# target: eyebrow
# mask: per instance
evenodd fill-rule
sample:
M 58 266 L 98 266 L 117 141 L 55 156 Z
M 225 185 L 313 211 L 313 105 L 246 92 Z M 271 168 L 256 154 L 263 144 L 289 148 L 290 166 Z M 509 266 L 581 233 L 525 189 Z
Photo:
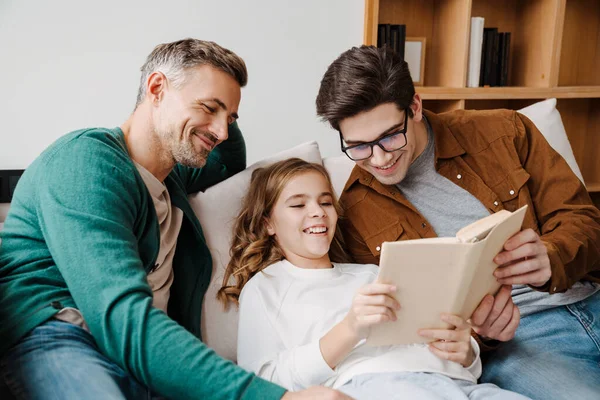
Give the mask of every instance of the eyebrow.
M 305 194 L 297 194 L 289 197 L 285 200 L 286 203 L 290 201 L 290 200 L 303 199 L 308 198 L 309 196 Z M 321 192 L 318 197 L 330 196 L 333 197 L 331 193 L 329 192 Z
M 395 130 L 403 126 L 405 122 L 401 122 L 389 128 L 385 131 L 379 135 L 378 134 L 377 138 L 371 141 L 359 141 L 345 140 L 344 138 L 344 142 L 349 145 L 359 144 L 366 143 L 371 143 L 376 141 L 389 134 Z M 343 135 L 342 138 L 343 140 Z
M 208 101 L 212 101 L 216 103 L 217 103 L 217 105 L 226 111 L 228 111 L 228 109 L 226 105 L 220 99 L 216 98 L 211 98 L 213 99 L 208 99 Z M 236 120 L 239 119 L 239 114 L 234 112 L 230 115 Z M 198 103 L 200 103 L 204 100 L 197 100 Z

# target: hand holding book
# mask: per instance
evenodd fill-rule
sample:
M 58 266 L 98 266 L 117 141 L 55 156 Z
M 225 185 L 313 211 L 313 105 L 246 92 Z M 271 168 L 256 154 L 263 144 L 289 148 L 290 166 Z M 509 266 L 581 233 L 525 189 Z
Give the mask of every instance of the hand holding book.
M 525 284 L 540 287 L 546 284 L 551 276 L 551 268 L 547 248 L 537 233 L 531 229 L 526 229 L 516 234 L 507 241 L 504 246 L 504 250 L 494 258 L 494 262 L 501 266 L 493 273 L 500 283 L 512 285 L 515 284 Z

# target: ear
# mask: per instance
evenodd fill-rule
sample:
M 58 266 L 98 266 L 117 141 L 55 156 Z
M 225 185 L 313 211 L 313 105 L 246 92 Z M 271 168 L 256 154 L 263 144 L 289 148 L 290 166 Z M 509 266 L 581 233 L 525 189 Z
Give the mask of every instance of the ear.
M 421 99 L 419 94 L 417 93 L 416 92 L 413 98 L 413 101 L 410 107 L 412 109 L 413 113 L 413 118 L 412 118 L 414 122 L 419 122 L 421 121 L 423 116 L 422 99 Z
M 268 218 L 264 218 L 264 221 L 263 221 L 267 229 L 267 231 L 270 236 L 274 236 L 276 232 L 273 226 Z
M 148 78 L 147 83 L 146 93 L 149 98 L 151 103 L 154 104 L 158 103 L 162 98 L 166 89 L 167 83 L 167 79 L 165 75 L 160 71 L 156 71 L 151 74 Z

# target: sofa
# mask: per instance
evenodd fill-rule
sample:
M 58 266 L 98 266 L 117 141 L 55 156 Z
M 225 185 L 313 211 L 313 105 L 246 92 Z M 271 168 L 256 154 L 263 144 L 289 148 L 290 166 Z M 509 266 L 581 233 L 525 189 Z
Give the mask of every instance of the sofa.
M 221 356 L 235 362 L 237 343 L 237 308 L 232 306 L 225 310 L 216 298 L 216 293 L 221 286 L 226 266 L 230 258 L 229 251 L 233 222 L 241 207 L 241 201 L 249 186 L 252 171 L 261 166 L 280 160 L 292 157 L 298 157 L 311 162 L 322 163 L 331 176 L 335 192 L 339 196 L 355 164 L 343 154 L 322 158 L 316 142 L 307 142 L 274 155 L 251 165 L 238 174 L 210 188 L 204 192 L 198 193 L 190 197 L 191 204 L 202 225 L 206 240 L 213 259 L 213 275 L 204 301 L 202 315 L 202 330 L 203 340 Z M 556 99 L 550 99 L 533 104 L 518 111 L 532 120 L 554 149 L 562 155 L 575 173 L 583 182 L 583 178 L 576 162 L 559 113 L 556 107 Z

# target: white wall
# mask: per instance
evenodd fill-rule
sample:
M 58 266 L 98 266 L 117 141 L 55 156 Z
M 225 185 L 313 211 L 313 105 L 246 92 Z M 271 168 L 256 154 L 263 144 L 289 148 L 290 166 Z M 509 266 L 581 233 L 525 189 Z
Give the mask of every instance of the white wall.
M 0 169 L 26 168 L 41 151 L 61 135 L 84 126 L 119 126 L 133 109 L 139 78 L 139 69 L 154 45 L 190 36 L 214 41 L 233 50 L 245 59 L 249 72 L 249 83 L 242 93 L 240 125 L 247 139 L 248 161 L 253 162 L 275 152 L 309 140 L 318 140 L 323 156 L 339 154 L 337 134 L 316 118 L 314 102 L 322 75 L 329 64 L 343 51 L 362 42 L 364 0 L 253 0 L 183 1 L 112 0 L 94 1 L 72 0 L 38 1 L 0 0 L 0 122 Z

